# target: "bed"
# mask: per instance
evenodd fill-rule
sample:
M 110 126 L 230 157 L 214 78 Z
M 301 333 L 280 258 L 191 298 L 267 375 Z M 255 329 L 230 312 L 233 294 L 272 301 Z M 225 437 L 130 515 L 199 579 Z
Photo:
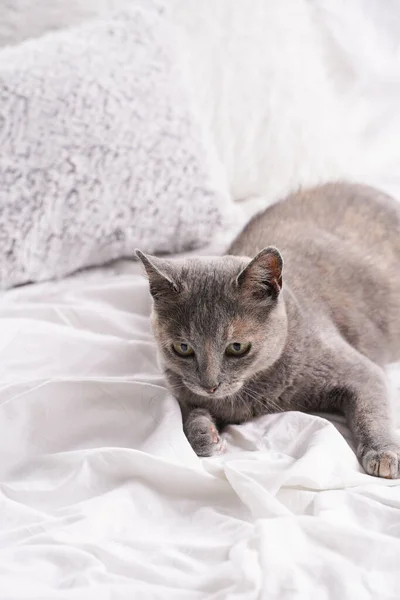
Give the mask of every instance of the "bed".
M 158 363 L 149 321 L 150 301 L 147 283 L 136 262 L 124 259 L 106 267 L 87 270 L 59 281 L 16 287 L 0 295 L 0 600 L 129 600 L 133 599 L 178 600 L 398 600 L 400 596 L 400 482 L 367 477 L 357 462 L 343 419 L 295 412 L 268 416 L 225 430 L 226 452 L 219 457 L 199 459 L 184 437 L 178 403 L 167 390 Z M 176 19 L 193 43 L 187 55 L 191 76 L 236 200 L 256 193 L 260 207 L 299 183 L 347 175 L 378 185 L 400 199 L 398 105 L 400 94 L 397 43 L 400 28 L 396 3 L 354 1 L 351 8 L 334 0 L 290 1 L 297 17 L 289 22 L 274 2 L 254 1 L 254 30 L 249 34 L 251 11 L 245 10 L 246 28 L 238 12 L 229 17 L 232 1 L 222 0 L 214 12 L 214 0 L 171 0 Z M 19 12 L 5 6 L 19 26 L 1 29 L 3 44 L 45 31 L 48 12 L 45 2 L 25 3 L 33 12 L 19 23 Z M 273 70 L 277 55 L 256 65 L 257 43 L 282 43 L 278 69 Z M 69 4 L 58 1 L 50 25 L 57 28 L 76 21 Z M 396 422 L 400 425 L 400 366 L 390 367 Z M 215 242 L 202 253 L 219 253 L 224 246 Z M 324 55 L 324 75 L 313 58 Z M 256 111 L 256 96 L 269 99 Z M 264 36 L 271 16 L 273 37 Z M 295 98 L 288 93 L 300 76 Z M 96 13 L 93 2 L 86 3 L 90 14 Z M 268 129 L 265 140 L 260 134 L 262 124 Z M 230 34 L 238 45 L 226 43 Z
M 221 457 L 198 459 L 183 435 L 178 404 L 165 387 L 158 365 L 149 323 L 150 300 L 146 281 L 136 263 L 123 260 L 110 267 L 88 271 L 62 281 L 18 288 L 5 293 L 1 302 L 0 391 L 1 508 L 0 525 L 0 594 L 2 599 L 159 598 L 323 599 L 399 598 L 400 492 L 399 482 L 376 479 L 363 473 L 350 446 L 348 432 L 341 419 L 333 420 L 297 412 L 267 416 L 249 424 L 228 427 L 224 434 L 227 450 Z M 392 368 L 393 385 L 400 382 L 400 370 Z

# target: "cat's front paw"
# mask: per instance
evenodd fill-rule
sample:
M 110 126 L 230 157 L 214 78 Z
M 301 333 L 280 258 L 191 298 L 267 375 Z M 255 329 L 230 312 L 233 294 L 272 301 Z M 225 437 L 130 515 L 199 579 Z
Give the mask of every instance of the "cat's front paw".
M 376 448 L 360 447 L 358 451 L 360 461 L 366 472 L 371 475 L 391 479 L 395 479 L 400 478 L 400 447 L 396 445 L 389 445 L 382 448 Z
M 212 420 L 207 416 L 203 414 L 199 414 L 196 416 L 194 415 L 186 421 L 185 431 L 187 438 L 193 449 L 199 457 L 208 457 L 220 454 L 224 449 L 224 442 Z

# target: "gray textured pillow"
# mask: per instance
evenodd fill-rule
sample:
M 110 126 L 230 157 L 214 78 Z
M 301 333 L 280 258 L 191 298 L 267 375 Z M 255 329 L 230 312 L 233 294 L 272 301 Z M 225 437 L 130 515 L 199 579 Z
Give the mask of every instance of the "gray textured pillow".
M 181 251 L 205 245 L 225 221 L 229 200 L 220 167 L 192 113 L 190 102 L 170 40 L 171 36 L 164 13 L 153 0 L 134 1 L 129 9 L 106 20 L 92 22 L 2 50 L 0 57 L 0 287 L 4 288 L 27 282 L 59 277 L 86 266 L 101 264 L 121 256 L 132 256 L 136 245 L 151 253 Z

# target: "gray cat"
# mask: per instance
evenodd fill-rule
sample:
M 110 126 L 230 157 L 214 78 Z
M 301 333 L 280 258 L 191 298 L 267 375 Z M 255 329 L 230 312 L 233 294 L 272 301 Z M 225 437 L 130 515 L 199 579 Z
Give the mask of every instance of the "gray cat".
M 225 257 L 172 260 L 150 257 L 137 252 L 146 270 L 153 299 L 152 324 L 168 384 L 180 403 L 187 438 L 198 455 L 209 456 L 221 451 L 220 429 L 230 423 L 241 423 L 267 413 L 292 410 L 340 412 L 345 415 L 355 438 L 358 457 L 366 472 L 380 477 L 395 478 L 400 477 L 400 444 L 396 440 L 391 420 L 384 364 L 400 359 L 400 204 L 374 189 L 359 185 L 336 183 L 297 192 L 253 218 L 234 242 Z M 284 283 L 282 278 L 283 256 L 285 260 Z

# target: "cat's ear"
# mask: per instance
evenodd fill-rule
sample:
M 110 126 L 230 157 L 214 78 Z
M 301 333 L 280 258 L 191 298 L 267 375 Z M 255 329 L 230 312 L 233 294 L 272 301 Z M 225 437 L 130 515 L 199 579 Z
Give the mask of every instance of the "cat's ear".
M 135 254 L 142 263 L 145 269 L 149 282 L 150 292 L 153 297 L 157 299 L 175 294 L 180 291 L 177 283 L 171 275 L 171 268 L 167 268 L 170 261 L 147 255 L 136 248 Z
M 237 278 L 237 283 L 239 287 L 246 290 L 253 298 L 261 300 L 267 297 L 277 298 L 282 288 L 282 278 L 283 260 L 279 251 L 274 247 L 267 247 L 260 251 L 241 272 Z

